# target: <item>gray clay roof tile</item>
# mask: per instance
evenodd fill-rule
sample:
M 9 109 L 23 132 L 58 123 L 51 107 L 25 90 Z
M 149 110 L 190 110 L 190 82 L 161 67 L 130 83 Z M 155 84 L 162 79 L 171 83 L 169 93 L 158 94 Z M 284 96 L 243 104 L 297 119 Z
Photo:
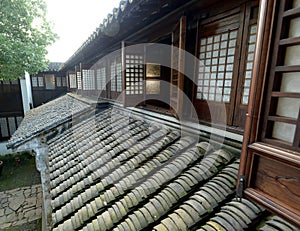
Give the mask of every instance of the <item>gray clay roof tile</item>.
M 49 140 L 49 165 L 50 177 L 53 230 L 140 230 L 144 229 L 165 230 L 187 230 L 191 228 L 202 230 L 216 230 L 221 227 L 227 230 L 242 229 L 247 229 L 254 220 L 262 216 L 263 208 L 247 200 L 238 201 L 233 198 L 236 184 L 239 161 L 234 161 L 234 156 L 227 151 L 220 149 L 215 151 L 213 146 L 206 142 L 196 143 L 194 138 L 187 136 L 182 137 L 177 130 L 145 121 L 135 116 L 130 116 L 122 109 L 105 109 L 83 119 Z M 24 121 L 31 121 L 35 118 L 45 118 L 45 112 L 56 114 L 60 112 L 62 106 L 72 102 L 68 107 L 79 113 L 92 109 L 88 105 L 68 95 L 52 103 L 47 104 L 28 115 Z M 49 127 L 63 123 L 68 119 L 70 114 L 67 109 L 57 120 L 51 119 L 43 126 L 35 128 L 27 133 L 22 133 L 22 127 L 10 141 L 12 145 L 18 145 L 35 136 L 35 131 L 46 131 Z M 291 227 L 279 219 L 274 218 L 266 222 L 266 227 Z M 54 104 L 59 106 L 54 111 Z M 24 127 L 29 125 L 24 122 Z M 113 110 L 115 115 L 110 114 Z

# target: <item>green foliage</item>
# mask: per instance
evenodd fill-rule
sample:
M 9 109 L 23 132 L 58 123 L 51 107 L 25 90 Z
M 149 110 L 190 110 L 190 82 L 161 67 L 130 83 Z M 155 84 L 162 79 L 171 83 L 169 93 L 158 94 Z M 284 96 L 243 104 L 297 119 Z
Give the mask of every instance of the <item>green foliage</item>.
M 50 23 L 46 19 L 46 5 L 44 0 L 0 0 L 0 79 L 16 79 L 24 75 L 24 71 L 26 71 L 30 74 L 35 74 L 41 71 L 46 70 L 48 62 L 45 57 L 47 53 L 46 48 L 55 41 L 57 35 L 52 32 Z

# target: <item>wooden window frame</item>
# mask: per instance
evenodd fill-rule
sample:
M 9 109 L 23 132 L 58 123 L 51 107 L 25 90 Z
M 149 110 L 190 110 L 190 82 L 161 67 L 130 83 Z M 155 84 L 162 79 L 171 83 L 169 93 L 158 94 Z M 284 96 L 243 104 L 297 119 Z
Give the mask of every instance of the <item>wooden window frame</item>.
M 172 32 L 172 38 L 171 59 L 171 63 L 170 96 L 170 106 L 173 114 L 175 114 L 180 118 L 183 114 L 183 102 L 184 80 L 185 56 L 184 52 L 186 43 L 186 31 L 187 17 L 182 15 L 174 28 Z
M 247 53 L 249 35 L 248 31 L 251 25 L 255 24 L 257 20 L 256 13 L 253 18 L 251 18 L 253 11 L 258 4 L 257 1 L 244 3 L 240 6 L 217 15 L 203 20 L 199 20 L 198 25 L 198 32 L 196 43 L 196 57 L 200 57 L 200 40 L 201 38 L 215 35 L 234 30 L 238 30 L 237 41 L 235 48 L 234 60 L 239 60 L 238 63 L 233 63 L 232 79 L 230 101 L 229 103 L 217 102 L 218 101 L 202 100 L 197 98 L 197 90 L 198 86 L 194 86 L 193 97 L 193 102 L 198 113 L 198 119 L 205 124 L 212 122 L 211 113 L 216 115 L 213 122 L 221 124 L 225 122 L 231 127 L 228 129 L 238 129 L 239 134 L 244 127 L 248 105 L 242 105 L 242 101 L 243 87 L 245 75 L 245 67 L 247 59 Z M 220 112 L 220 107 L 224 107 L 225 103 L 227 121 L 224 121 L 224 114 Z M 196 85 L 198 83 L 198 62 L 196 66 L 195 77 Z
M 287 43 L 290 44 L 295 42 L 300 43 L 300 39 L 279 39 L 284 33 L 281 27 L 283 23 L 282 19 L 284 15 L 290 17 L 294 15 L 300 16 L 300 7 L 289 10 L 285 8 L 284 0 L 260 0 L 260 7 L 257 40 L 257 45 L 255 53 L 255 58 L 247 118 L 240 165 L 237 189 L 237 193 L 238 197 L 244 197 L 252 199 L 265 207 L 269 210 L 281 216 L 290 222 L 300 227 L 300 200 L 298 195 L 300 184 L 300 155 L 299 150 L 295 150 L 291 145 L 287 145 L 282 142 L 266 139 L 266 121 L 271 120 L 270 115 L 270 108 L 274 107 L 270 99 L 277 94 L 274 87 L 277 83 L 274 80 L 274 75 L 279 71 L 299 71 L 299 66 L 282 67 L 277 57 L 284 55 L 277 48 Z M 297 121 L 299 127 L 299 115 Z M 283 119 L 286 123 L 289 120 Z M 299 137 L 299 133 L 294 135 Z
M 145 81 L 146 75 L 145 60 L 146 52 L 146 48 L 144 45 L 132 46 L 129 45 L 134 45 L 133 43 L 122 41 L 122 52 L 121 56 L 122 70 L 122 92 L 121 99 L 125 107 L 129 106 L 133 106 L 144 105 L 146 100 L 146 85 Z
M 298 15 L 293 13 L 294 9 L 287 9 L 292 1 L 287 1 L 285 6 L 281 5 L 279 10 L 277 31 L 275 35 L 274 44 L 274 48 L 273 53 L 276 54 L 272 56 L 271 67 L 269 77 L 265 108 L 265 110 L 263 114 L 264 120 L 261 130 L 262 130 L 261 140 L 269 144 L 296 151 L 300 152 L 300 108 L 299 110 L 297 118 L 293 118 L 280 116 L 276 115 L 276 106 L 279 99 L 284 97 L 289 98 L 300 99 L 300 92 L 280 92 L 281 81 L 283 73 L 296 72 L 300 72 L 300 66 L 284 66 L 284 61 L 286 49 L 289 45 L 300 45 L 300 37 L 286 38 L 288 33 L 289 27 L 289 23 L 290 19 Z M 295 125 L 295 133 L 293 142 L 291 144 L 285 141 L 272 138 L 272 133 L 275 122 L 280 122 L 288 124 Z

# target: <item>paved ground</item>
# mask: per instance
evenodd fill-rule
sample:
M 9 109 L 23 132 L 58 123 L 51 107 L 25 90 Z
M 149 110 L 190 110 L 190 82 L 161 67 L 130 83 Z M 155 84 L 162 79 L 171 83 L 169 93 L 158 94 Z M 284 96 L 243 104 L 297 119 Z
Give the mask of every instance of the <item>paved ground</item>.
M 14 226 L 18 226 L 24 224 L 40 219 L 42 215 L 42 191 L 40 183 L 39 185 L 27 186 L 28 187 L 19 188 L 7 191 L 0 192 L 0 230 L 10 227 Z

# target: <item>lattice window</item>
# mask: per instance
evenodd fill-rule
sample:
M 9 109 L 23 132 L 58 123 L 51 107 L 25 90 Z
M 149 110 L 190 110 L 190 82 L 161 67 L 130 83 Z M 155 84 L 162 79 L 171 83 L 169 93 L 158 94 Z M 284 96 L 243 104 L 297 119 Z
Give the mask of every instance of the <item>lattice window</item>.
M 54 90 L 55 88 L 55 76 L 51 74 L 49 75 L 45 75 L 45 81 L 46 89 L 50 90 Z
M 62 87 L 66 87 L 67 85 L 66 77 L 61 77 L 62 83 Z
M 82 89 L 82 82 L 81 77 L 81 73 L 79 70 L 77 73 L 76 71 L 77 81 L 77 87 L 78 89 Z
M 56 85 L 57 87 L 61 87 L 62 85 L 62 81 L 61 83 L 62 79 L 61 77 L 56 77 Z
M 144 87 L 143 78 L 144 74 L 143 61 L 143 56 L 141 55 L 126 55 L 126 61 L 125 66 L 126 70 L 125 74 L 126 80 L 126 94 L 130 95 L 131 94 L 143 94 Z
M 111 64 L 111 73 L 110 77 L 111 79 L 111 91 L 116 91 L 116 63 L 114 62 L 112 63 Z
M 16 131 L 16 126 L 15 117 L 8 117 L 9 130 L 11 135 Z
M 199 60 L 200 58 L 198 80 L 197 94 L 197 98 L 200 99 L 221 102 L 230 102 L 231 89 L 233 76 L 233 71 L 235 50 L 238 30 L 232 30 L 224 33 L 207 37 L 200 40 L 200 53 Z
M 38 77 L 38 87 L 44 87 L 44 77 Z
M 69 85 L 70 83 L 69 87 L 72 88 L 76 88 L 77 87 L 76 82 L 76 75 L 74 74 L 69 74 Z
M 83 84 L 83 90 L 95 90 L 95 77 L 94 70 L 82 70 L 82 74 L 83 80 L 82 78 Z
M 265 117 L 264 129 L 266 142 L 268 142 L 280 146 L 294 149 L 298 151 L 300 150 L 300 80 L 299 76 L 300 68 L 300 33 L 299 29 L 300 21 L 300 17 L 298 12 L 300 12 L 300 1 L 286 1 L 282 0 L 281 3 L 283 7 L 279 9 L 282 11 L 283 18 L 279 18 L 279 23 L 277 36 L 275 39 L 272 57 L 273 59 L 271 71 L 270 75 L 268 76 L 271 87 L 268 88 L 268 96 L 265 107 L 269 110 Z
M 96 76 L 97 86 L 97 90 L 106 90 L 106 69 L 107 68 L 103 67 L 99 69 L 97 69 Z
M 0 123 L 1 133 L 2 137 L 9 137 L 9 132 L 7 124 L 7 122 L 6 118 L 0 118 Z
M 257 29 L 257 25 L 252 25 L 250 28 L 250 33 L 248 43 L 247 59 L 246 63 L 245 72 L 245 78 L 243 87 L 242 104 L 243 104 L 247 105 L 249 100 L 249 95 L 251 82 L 253 65 L 254 59 L 255 48 L 256 40 Z
M 121 92 L 122 90 L 122 66 L 120 62 L 116 64 L 116 74 L 117 74 L 116 78 L 116 82 L 117 92 Z
M 32 87 L 38 87 L 38 78 L 34 76 L 32 78 Z

